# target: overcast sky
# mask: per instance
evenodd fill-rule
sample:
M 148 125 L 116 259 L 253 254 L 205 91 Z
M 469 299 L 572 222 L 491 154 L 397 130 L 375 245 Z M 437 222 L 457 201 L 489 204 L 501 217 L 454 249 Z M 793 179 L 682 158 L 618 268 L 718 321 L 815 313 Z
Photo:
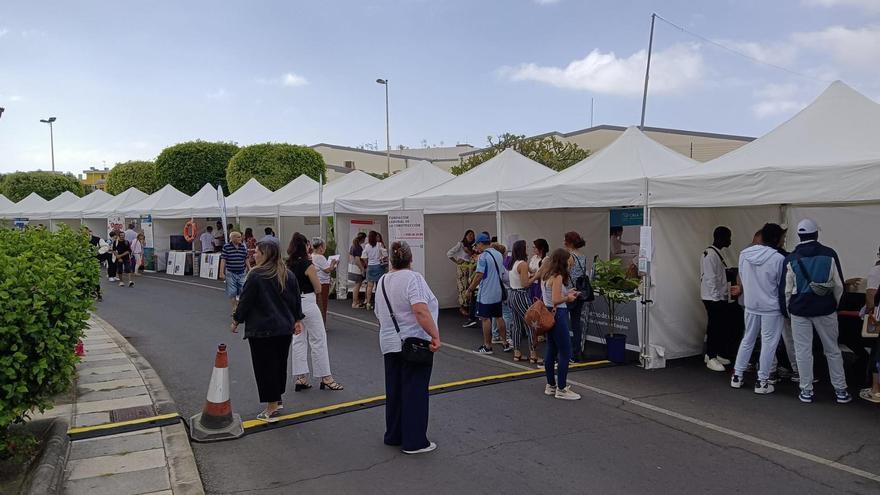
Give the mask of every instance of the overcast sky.
M 390 78 L 392 145 L 485 144 L 486 136 L 507 132 L 527 134 L 581 129 L 590 125 L 590 99 L 595 98 L 595 124 L 638 124 L 650 15 L 654 11 L 706 40 L 657 21 L 646 125 L 759 136 L 795 113 L 837 78 L 875 99 L 880 96 L 880 0 L 762 0 L 668 1 L 504 0 L 166 1 L 132 2 L 94 1 L 12 1 L 0 3 L 0 107 L 7 108 L 0 119 L 0 172 L 49 168 L 49 135 L 40 119 L 56 115 L 56 167 L 70 172 L 131 159 L 152 159 L 166 145 L 195 138 L 251 143 L 277 141 L 311 145 L 322 142 L 353 146 L 371 143 L 384 150 L 384 92 L 376 77 Z M 765 63 L 761 64 L 714 45 L 711 40 Z

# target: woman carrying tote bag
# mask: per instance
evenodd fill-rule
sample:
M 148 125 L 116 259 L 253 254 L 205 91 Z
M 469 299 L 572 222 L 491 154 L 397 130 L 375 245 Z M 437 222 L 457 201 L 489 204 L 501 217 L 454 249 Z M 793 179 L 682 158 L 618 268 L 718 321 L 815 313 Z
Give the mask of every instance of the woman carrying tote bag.
M 569 400 L 577 400 L 581 398 L 579 394 L 572 391 L 566 380 L 572 351 L 569 330 L 570 323 L 567 304 L 577 300 L 578 292 L 567 288 L 569 284 L 569 273 L 568 262 L 570 255 L 564 248 L 558 248 L 552 252 L 548 260 L 544 262 L 540 274 L 544 304 L 548 310 L 554 311 L 555 325 L 547 334 L 547 347 L 544 363 L 547 382 L 544 393 L 558 399 Z M 554 373 L 554 366 L 558 359 L 558 370 Z
M 393 446 L 401 446 L 404 454 L 418 454 L 430 452 L 436 449 L 436 444 L 427 439 L 429 400 L 428 388 L 433 364 L 433 355 L 441 346 L 437 323 L 439 303 L 421 274 L 411 270 L 412 250 L 405 241 L 392 243 L 390 254 L 391 271 L 381 277 L 376 289 L 375 312 L 380 324 L 379 341 L 384 360 L 386 391 L 386 430 L 383 443 Z

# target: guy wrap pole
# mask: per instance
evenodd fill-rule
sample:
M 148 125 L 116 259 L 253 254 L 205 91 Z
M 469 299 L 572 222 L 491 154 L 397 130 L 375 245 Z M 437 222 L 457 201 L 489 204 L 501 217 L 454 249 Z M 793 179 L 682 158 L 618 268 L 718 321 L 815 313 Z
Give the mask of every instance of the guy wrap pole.
M 640 343 L 640 357 L 643 367 L 647 368 L 650 367 L 649 345 L 650 333 L 650 314 L 649 307 L 651 303 L 650 295 L 651 287 L 651 261 L 649 260 L 646 265 L 646 271 L 644 279 L 644 285 L 642 297 L 643 335 L 644 337 Z M 656 17 L 656 13 L 652 13 L 646 67 L 640 125 L 640 130 L 644 131 L 647 96 L 649 82 L 650 66 L 653 44 L 653 36 Z M 650 204 L 649 197 L 649 180 L 646 176 L 645 183 L 643 225 L 647 227 L 651 226 Z
M 323 204 L 322 205 L 323 197 L 323 173 L 319 178 L 318 203 L 319 229 L 319 235 L 322 239 L 326 237 L 324 229 Z
M 643 98 L 641 111 L 640 130 L 644 131 L 646 107 L 651 59 L 652 51 L 654 27 L 656 17 L 656 13 L 652 13 L 651 18 L 651 24 L 649 40 L 645 78 L 643 94 Z

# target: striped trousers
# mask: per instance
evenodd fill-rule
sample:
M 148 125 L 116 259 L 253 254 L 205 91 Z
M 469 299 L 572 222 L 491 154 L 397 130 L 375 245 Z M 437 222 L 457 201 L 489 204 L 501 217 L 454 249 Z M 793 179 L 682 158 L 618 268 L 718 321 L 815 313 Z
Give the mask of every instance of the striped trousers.
M 511 289 L 509 293 L 509 303 L 512 314 L 512 337 L 514 349 L 519 349 L 524 334 L 527 337 L 530 351 L 535 349 L 533 330 L 526 325 L 524 318 L 525 314 L 532 302 L 530 296 L 529 289 Z

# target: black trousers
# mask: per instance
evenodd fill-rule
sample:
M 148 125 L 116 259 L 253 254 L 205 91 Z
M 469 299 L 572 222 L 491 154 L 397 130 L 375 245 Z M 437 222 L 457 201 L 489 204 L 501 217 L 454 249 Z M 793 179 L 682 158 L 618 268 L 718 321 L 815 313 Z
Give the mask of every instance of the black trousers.
M 384 354 L 386 393 L 386 429 L 384 440 L 385 445 L 399 446 L 408 451 L 421 449 L 428 446 L 427 432 L 429 411 L 429 397 L 428 388 L 433 365 L 417 365 L 404 361 L 401 352 Z
M 108 277 L 112 278 L 116 276 L 116 263 L 112 261 L 112 254 L 108 253 L 103 253 L 105 254 L 98 255 L 99 262 L 107 262 L 107 269 Z
M 733 347 L 734 334 L 733 325 L 735 316 L 730 307 L 736 304 L 725 301 L 712 301 L 702 300 L 708 315 L 706 346 L 706 353 L 710 359 L 720 356 L 733 360 L 737 353 L 730 354 Z
M 292 340 L 292 334 L 283 336 L 263 337 L 251 337 L 247 339 L 250 347 L 253 367 L 260 402 L 266 403 L 279 401 L 286 389 L 287 369 L 287 362 Z

